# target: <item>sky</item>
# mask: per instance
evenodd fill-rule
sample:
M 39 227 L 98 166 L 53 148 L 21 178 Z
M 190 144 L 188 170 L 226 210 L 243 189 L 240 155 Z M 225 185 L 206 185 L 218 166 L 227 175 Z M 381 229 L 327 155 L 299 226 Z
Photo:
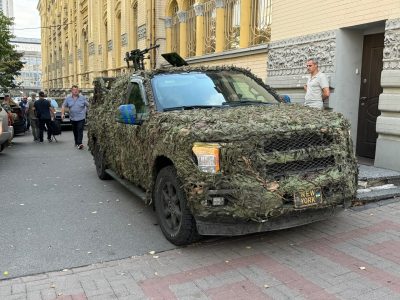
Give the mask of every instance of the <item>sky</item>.
M 14 18 L 14 35 L 18 37 L 35 38 L 40 38 L 40 18 L 39 13 L 37 9 L 38 0 L 13 0 Z M 24 28 L 37 28 L 35 29 L 22 29 Z

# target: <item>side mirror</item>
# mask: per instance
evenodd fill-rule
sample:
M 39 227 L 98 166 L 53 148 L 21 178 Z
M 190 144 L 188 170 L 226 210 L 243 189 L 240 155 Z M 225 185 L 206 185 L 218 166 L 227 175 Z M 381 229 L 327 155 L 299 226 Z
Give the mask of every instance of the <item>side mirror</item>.
M 281 95 L 280 97 L 282 101 L 282 102 L 287 103 L 291 103 L 291 99 L 290 96 L 286 95 Z
M 131 104 L 124 104 L 126 105 L 121 105 L 119 106 L 117 111 L 116 112 L 116 117 L 115 117 L 117 122 L 127 124 L 134 124 L 136 125 L 140 123 L 137 119 L 137 115 L 135 105 Z

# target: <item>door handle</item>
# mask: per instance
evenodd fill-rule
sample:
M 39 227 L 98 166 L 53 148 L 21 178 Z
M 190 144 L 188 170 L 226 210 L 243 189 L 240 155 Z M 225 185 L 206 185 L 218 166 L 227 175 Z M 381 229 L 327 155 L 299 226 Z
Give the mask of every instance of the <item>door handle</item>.
M 367 99 L 367 97 L 362 97 L 361 96 L 360 101 L 366 101 Z

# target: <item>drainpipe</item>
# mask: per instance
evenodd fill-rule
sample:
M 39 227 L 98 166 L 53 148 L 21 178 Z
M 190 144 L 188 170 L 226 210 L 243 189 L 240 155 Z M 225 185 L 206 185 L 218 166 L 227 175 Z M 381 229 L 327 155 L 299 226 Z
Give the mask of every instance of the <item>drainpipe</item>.
M 156 37 L 156 5 L 155 0 L 151 0 L 152 9 L 151 20 L 152 25 L 151 32 L 152 30 L 151 37 L 151 46 L 155 46 L 157 40 Z M 152 51 L 151 60 L 151 64 L 153 69 L 157 68 L 156 67 L 156 49 L 153 49 Z

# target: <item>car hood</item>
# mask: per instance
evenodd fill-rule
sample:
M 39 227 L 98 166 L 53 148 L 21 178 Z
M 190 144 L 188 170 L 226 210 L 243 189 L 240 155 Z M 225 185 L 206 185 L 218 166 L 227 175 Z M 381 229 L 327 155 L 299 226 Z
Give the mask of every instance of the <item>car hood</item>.
M 347 129 L 349 125 L 341 114 L 306 107 L 299 105 L 290 105 L 281 104 L 277 105 L 258 105 L 204 109 L 199 109 L 165 112 L 159 114 L 158 121 L 166 131 L 175 133 L 182 136 L 190 136 L 199 141 L 221 141 L 244 140 L 251 136 L 257 136 L 268 135 L 272 132 L 282 132 L 312 130 L 333 130 L 337 128 Z

